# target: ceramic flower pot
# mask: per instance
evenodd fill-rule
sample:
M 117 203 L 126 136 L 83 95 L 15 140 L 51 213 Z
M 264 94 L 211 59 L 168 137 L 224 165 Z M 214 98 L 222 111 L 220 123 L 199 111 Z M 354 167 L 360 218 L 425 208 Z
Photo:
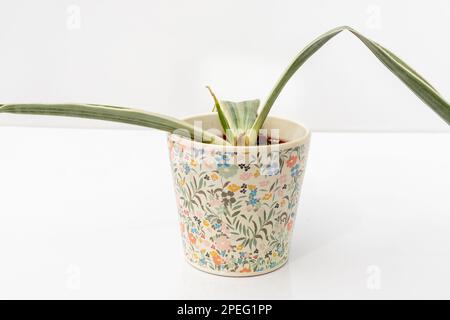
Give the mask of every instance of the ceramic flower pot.
M 280 268 L 288 261 L 289 246 L 295 221 L 297 206 L 306 164 L 310 134 L 304 127 L 291 121 L 273 117 L 269 117 L 264 128 L 270 130 L 279 130 L 279 139 L 285 143 L 261 146 L 239 147 L 228 147 L 206 144 L 172 134 L 168 138 L 171 163 L 175 185 L 176 197 L 180 220 L 180 227 L 185 256 L 189 263 L 200 270 L 215 274 L 227 276 L 250 276 L 264 274 Z M 204 129 L 221 128 L 216 114 L 208 114 L 185 119 L 192 123 L 200 121 Z

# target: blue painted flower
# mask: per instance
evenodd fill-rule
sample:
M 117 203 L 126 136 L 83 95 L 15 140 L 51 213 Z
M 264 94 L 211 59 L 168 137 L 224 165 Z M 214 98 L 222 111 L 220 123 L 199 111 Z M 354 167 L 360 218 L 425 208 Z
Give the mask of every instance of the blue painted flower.
M 278 174 L 280 171 L 279 165 L 277 163 L 273 163 L 269 165 L 267 165 L 265 166 L 262 171 L 262 174 L 269 176 L 273 176 Z
M 189 174 L 190 170 L 191 170 L 190 166 L 186 163 L 184 165 L 184 170 L 185 174 Z
M 294 177 L 299 175 L 300 170 L 300 166 L 301 165 L 297 164 L 295 166 L 291 168 L 291 176 Z
M 230 167 L 230 162 L 229 164 L 230 156 L 226 153 L 224 153 L 216 157 L 217 167 L 220 168 L 226 168 Z

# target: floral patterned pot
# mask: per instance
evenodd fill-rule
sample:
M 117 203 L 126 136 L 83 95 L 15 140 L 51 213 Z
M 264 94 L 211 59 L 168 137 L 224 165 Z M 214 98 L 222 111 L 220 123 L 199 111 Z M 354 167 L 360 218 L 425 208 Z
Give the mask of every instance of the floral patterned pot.
M 215 274 L 227 276 L 250 276 L 268 273 L 283 266 L 288 260 L 289 249 L 306 162 L 310 137 L 309 130 L 298 124 L 291 121 L 269 116 L 263 129 L 271 130 L 271 134 L 278 129 L 280 139 L 287 142 L 279 144 L 244 147 L 228 147 L 206 144 L 172 134 L 168 138 L 171 163 L 175 185 L 176 197 L 180 220 L 180 227 L 185 256 L 189 263 L 200 270 Z M 217 114 L 208 114 L 185 119 L 197 125 L 201 122 L 203 129 L 220 128 Z

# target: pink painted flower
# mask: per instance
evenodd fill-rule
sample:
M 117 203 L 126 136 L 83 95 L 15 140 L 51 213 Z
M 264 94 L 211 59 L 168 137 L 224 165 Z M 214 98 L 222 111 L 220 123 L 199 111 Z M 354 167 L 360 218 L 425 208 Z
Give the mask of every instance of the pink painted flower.
M 204 212 L 202 211 L 196 211 L 194 214 L 195 216 L 201 219 L 204 217 Z
M 253 175 L 252 173 L 247 171 L 240 175 L 240 179 L 244 181 L 245 181 L 251 178 Z
M 230 242 L 226 236 L 220 236 L 216 241 L 216 247 L 220 250 L 229 250 L 230 248 Z
M 260 182 L 259 185 L 261 187 L 267 187 L 269 183 L 269 181 L 268 180 L 264 180 Z
M 203 249 L 209 249 L 211 246 L 211 242 L 209 240 L 203 239 L 202 240 L 200 243 L 200 248 Z
M 230 229 L 227 227 L 229 226 L 223 225 L 221 230 L 223 234 L 228 235 L 230 234 Z
M 285 194 L 284 190 L 279 190 L 277 191 L 277 195 L 279 198 L 283 198 Z
M 217 199 L 214 199 L 209 202 L 209 203 L 211 207 L 218 207 L 222 204 L 221 200 Z

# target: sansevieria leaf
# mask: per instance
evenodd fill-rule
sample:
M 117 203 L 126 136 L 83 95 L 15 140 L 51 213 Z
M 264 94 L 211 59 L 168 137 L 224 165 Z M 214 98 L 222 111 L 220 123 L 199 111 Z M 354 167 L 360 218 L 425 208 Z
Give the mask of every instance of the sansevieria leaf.
M 245 144 L 244 138 L 247 136 L 247 131 L 251 129 L 257 117 L 257 114 L 260 103 L 258 99 L 236 102 L 221 100 L 219 101 L 210 87 L 207 87 L 213 97 L 215 106 L 214 108 L 218 113 L 219 119 L 225 132 L 228 141 L 234 145 L 241 145 Z
M 319 49 L 332 38 L 346 29 L 359 38 L 385 66 L 403 82 L 426 104 L 450 125 L 450 105 L 436 90 L 433 86 L 397 56 L 387 49 L 375 42 L 365 37 L 350 27 L 342 26 L 331 30 L 317 38 L 305 47 L 296 57 L 279 79 L 264 103 L 261 111 L 252 127 L 251 134 L 249 138 L 251 144 L 255 144 L 258 132 L 266 119 L 273 104 L 288 81 L 301 66 Z
M 194 139 L 201 139 L 204 143 L 225 144 L 229 144 L 218 136 L 196 127 L 187 122 L 168 116 L 135 109 L 105 105 L 83 104 L 5 104 L 0 106 L 0 113 L 26 114 L 39 115 L 63 116 L 84 118 L 104 120 L 125 123 L 135 125 L 152 128 L 172 133 L 185 134 Z

